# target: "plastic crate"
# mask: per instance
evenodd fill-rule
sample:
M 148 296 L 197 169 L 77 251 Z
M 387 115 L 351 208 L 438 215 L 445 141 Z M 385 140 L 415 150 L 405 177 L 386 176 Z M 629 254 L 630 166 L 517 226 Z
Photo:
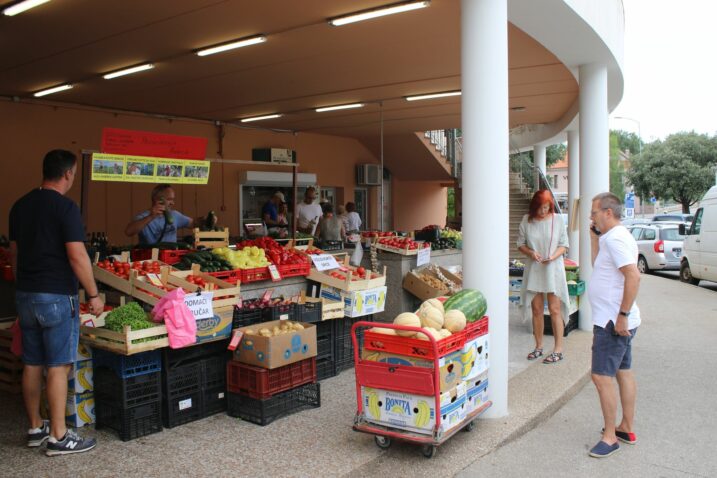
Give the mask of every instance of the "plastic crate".
M 321 301 L 317 302 L 306 302 L 302 304 L 296 304 L 296 308 L 295 317 L 297 321 L 308 323 L 313 323 L 318 322 L 322 320 L 322 302 Z
M 117 432 L 123 442 L 162 431 L 162 421 L 161 404 L 159 400 L 127 408 L 122 406 L 114 401 L 95 396 L 96 429 L 109 428 Z
M 131 355 L 122 355 L 95 348 L 93 351 L 93 363 L 94 367 L 106 367 L 114 370 L 117 375 L 122 378 L 126 378 L 149 373 L 161 371 L 162 365 L 162 358 L 159 350 L 150 351 Z
M 320 387 L 319 383 L 312 383 L 276 395 L 270 398 L 262 400 L 239 394 L 229 392 L 227 396 L 228 400 L 227 407 L 227 414 L 263 426 L 267 425 L 277 419 L 296 412 L 305 408 L 317 408 L 321 406 L 320 393 Z
M 586 284 L 585 281 L 577 281 L 577 283 L 575 284 L 568 284 L 568 291 L 570 296 L 579 296 L 585 293 L 586 288 Z
M 335 350 L 334 355 L 337 366 L 339 372 L 349 368 L 353 367 L 354 363 L 353 350 L 353 344 L 351 336 L 351 330 L 354 323 L 358 321 L 374 321 L 373 316 L 354 318 L 347 317 L 340 319 L 333 320 L 335 328 Z M 364 331 L 366 329 L 360 328 L 357 331 L 357 341 L 362 348 Z
M 489 330 L 489 316 L 485 316 L 480 319 L 474 322 L 468 322 L 463 332 L 466 338 L 466 342 L 483 335 L 487 334 Z
M 226 388 L 224 385 L 216 387 L 203 390 L 201 411 L 202 409 L 202 418 L 226 411 L 227 407 L 226 393 L 227 394 Z
M 317 243 L 316 242 L 315 246 L 320 249 L 324 251 L 335 251 L 344 249 L 344 243 L 341 241 L 321 241 Z
M 272 279 L 271 278 L 268 267 L 260 267 L 262 268 L 246 269 L 241 269 L 239 272 L 240 281 L 245 284 L 247 283 L 268 280 Z
M 243 394 L 256 399 L 264 399 L 285 391 L 317 380 L 316 358 L 312 357 L 301 361 L 271 370 L 253 366 L 235 361 L 227 362 L 227 391 L 234 393 Z
M 158 401 L 162 399 L 162 388 L 160 378 L 160 372 L 154 372 L 142 374 L 127 378 L 119 377 L 114 370 L 104 367 L 96 367 L 93 372 L 94 392 L 96 398 L 102 398 L 117 404 L 121 408 L 128 408 L 146 403 Z
M 240 279 L 240 270 L 235 270 L 222 271 L 210 272 L 205 273 L 216 278 L 232 284 L 236 284 Z
M 213 389 L 217 387 L 226 387 L 226 370 L 228 359 L 226 352 L 222 354 L 202 359 L 202 388 L 207 389 Z
M 263 309 L 258 308 L 252 309 L 235 307 L 233 313 L 233 328 L 238 328 L 255 324 L 263 321 Z
M 166 428 L 170 428 L 202 418 L 202 379 L 201 375 L 203 369 L 201 361 L 196 361 L 162 371 L 164 391 L 163 404 L 163 423 Z
M 431 340 L 424 340 L 396 335 L 390 335 L 373 332 L 367 329 L 364 334 L 364 348 L 376 351 L 411 356 L 428 360 L 435 358 L 434 349 Z M 438 356 L 441 357 L 453 352 L 461 349 L 466 341 L 466 333 L 457 333 L 437 341 Z
M 334 355 L 335 329 L 333 321 L 326 321 L 317 323 L 316 324 L 317 359 L 323 359 L 328 358 L 334 360 Z
M 284 278 L 302 276 L 308 276 L 310 272 L 311 267 L 311 263 L 307 262 L 303 263 L 297 264 L 292 264 L 276 265 L 277 269 L 283 279 Z
M 336 376 L 338 372 L 337 364 L 334 359 L 326 358 L 317 360 L 317 380 L 319 381 Z
M 192 345 L 186 347 L 175 349 L 167 348 L 163 349 L 162 354 L 164 368 L 173 368 L 194 361 L 208 357 L 220 355 L 227 355 L 228 340 L 221 340 Z
M 524 273 L 524 269 L 523 268 L 509 267 L 509 276 L 516 277 L 522 277 Z
M 282 304 L 264 308 L 262 311 L 263 315 L 262 316 L 264 321 L 285 320 L 296 320 L 295 303 L 291 303 L 287 304 Z
M 570 332 L 578 328 L 579 323 L 579 311 L 576 311 L 572 314 L 570 314 L 568 322 L 564 326 L 564 331 L 563 336 L 567 337 Z M 553 335 L 552 325 L 550 315 L 544 317 L 544 335 Z
M 159 250 L 158 260 L 167 264 L 172 265 L 178 263 L 184 255 L 192 251 L 185 249 L 178 249 L 176 250 Z M 131 251 L 131 257 L 133 261 L 151 260 L 152 256 L 152 248 L 146 249 L 135 249 Z

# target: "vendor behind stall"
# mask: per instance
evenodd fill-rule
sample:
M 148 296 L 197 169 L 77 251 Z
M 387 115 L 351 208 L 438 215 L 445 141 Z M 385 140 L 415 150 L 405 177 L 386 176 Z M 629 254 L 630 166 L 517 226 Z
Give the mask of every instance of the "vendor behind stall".
M 287 227 L 288 223 L 286 216 L 286 204 L 284 194 L 281 192 L 277 191 L 264 205 L 262 209 L 262 218 L 264 223 L 267 226 L 268 232 L 276 232 L 281 238 L 288 235 Z
M 316 236 L 322 241 L 343 241 L 346 237 L 343 221 L 338 216 L 334 215 L 333 206 L 329 203 L 325 203 L 323 206 L 323 215 L 318 224 L 316 231 Z
M 194 219 L 184 215 L 174 209 L 175 193 L 172 187 L 167 184 L 159 184 L 153 189 L 151 195 L 152 204 L 151 208 L 140 213 L 126 226 L 125 233 L 128 236 L 138 235 L 140 244 L 152 245 L 162 242 L 177 242 L 177 230 L 184 228 L 192 228 L 197 224 L 203 222 L 204 218 Z
M 314 203 L 316 196 L 316 188 L 310 187 L 306 189 L 304 196 L 304 201 L 296 205 L 296 224 L 298 232 L 314 235 L 318 222 L 322 215 L 322 209 L 320 205 Z

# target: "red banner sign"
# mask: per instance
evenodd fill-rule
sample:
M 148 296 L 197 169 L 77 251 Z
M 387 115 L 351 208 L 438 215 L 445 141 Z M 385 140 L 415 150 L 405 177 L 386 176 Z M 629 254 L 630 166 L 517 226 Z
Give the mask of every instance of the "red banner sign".
M 209 141 L 205 138 L 185 136 L 110 128 L 104 128 L 102 133 L 101 152 L 105 153 L 165 158 L 202 160 L 206 158 L 206 148 Z

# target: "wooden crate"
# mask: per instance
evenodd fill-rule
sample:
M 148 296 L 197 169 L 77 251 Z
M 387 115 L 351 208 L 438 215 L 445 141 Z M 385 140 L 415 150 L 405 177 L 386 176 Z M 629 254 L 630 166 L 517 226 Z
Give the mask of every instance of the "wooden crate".
M 13 324 L 14 320 L 9 321 L 4 321 L 0 322 L 0 390 L 6 391 L 15 394 L 22 392 L 22 376 L 23 364 L 20 358 L 16 356 L 11 352 L 12 335 L 10 328 Z
M 80 326 L 80 340 L 87 345 L 123 355 L 130 355 L 153 350 L 169 346 L 166 326 L 161 323 L 156 326 L 139 330 L 132 330 L 130 326 L 126 326 L 122 332 L 117 332 L 99 327 Z M 144 342 L 132 343 L 134 341 L 140 339 L 150 339 Z
M 346 274 L 346 279 L 343 281 L 329 275 L 332 271 L 328 271 L 320 272 L 316 269 L 312 267 L 308 279 L 317 282 L 346 291 L 353 291 L 369 289 L 384 286 L 386 283 L 386 266 L 384 266 L 383 274 L 374 273 L 369 269 L 366 270 L 366 278 L 352 282 L 354 268 L 350 264 L 347 256 L 342 265 L 349 270 L 343 274 Z
M 402 255 L 409 256 L 417 255 L 420 249 L 409 249 L 408 247 L 404 248 L 398 248 L 385 245 L 376 242 L 376 247 L 377 249 Z
M 226 226 L 223 231 L 200 231 L 199 228 L 194 228 L 194 248 L 204 247 L 209 248 L 227 247 L 229 244 L 229 230 Z
M 181 287 L 188 293 L 196 292 L 198 288 L 196 284 L 191 283 L 186 280 L 187 275 L 192 275 L 200 277 L 207 283 L 203 291 L 210 291 L 214 293 L 213 308 L 232 307 L 238 303 L 240 296 L 240 283 L 233 284 L 217 278 L 205 273 L 201 272 L 198 264 L 193 264 L 191 270 L 187 271 L 172 271 L 167 278 L 167 282 L 170 286 Z

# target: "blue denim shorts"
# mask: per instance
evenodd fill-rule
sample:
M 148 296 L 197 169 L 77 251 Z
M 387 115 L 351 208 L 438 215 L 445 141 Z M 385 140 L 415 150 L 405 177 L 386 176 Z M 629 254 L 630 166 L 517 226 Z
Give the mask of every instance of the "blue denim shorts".
M 604 328 L 595 325 L 593 330 L 592 363 L 592 374 L 615 377 L 619 370 L 629 370 L 631 367 L 632 356 L 631 355 L 631 347 L 632 341 L 636 333 L 637 328 L 630 330 L 630 336 L 624 336 L 616 335 L 614 331 L 614 324 L 611 320 Z
M 44 365 L 49 367 L 70 364 L 75 361 L 79 337 L 79 304 L 77 296 L 16 291 L 16 302 L 22 334 L 23 356 L 23 362 L 28 365 Z

